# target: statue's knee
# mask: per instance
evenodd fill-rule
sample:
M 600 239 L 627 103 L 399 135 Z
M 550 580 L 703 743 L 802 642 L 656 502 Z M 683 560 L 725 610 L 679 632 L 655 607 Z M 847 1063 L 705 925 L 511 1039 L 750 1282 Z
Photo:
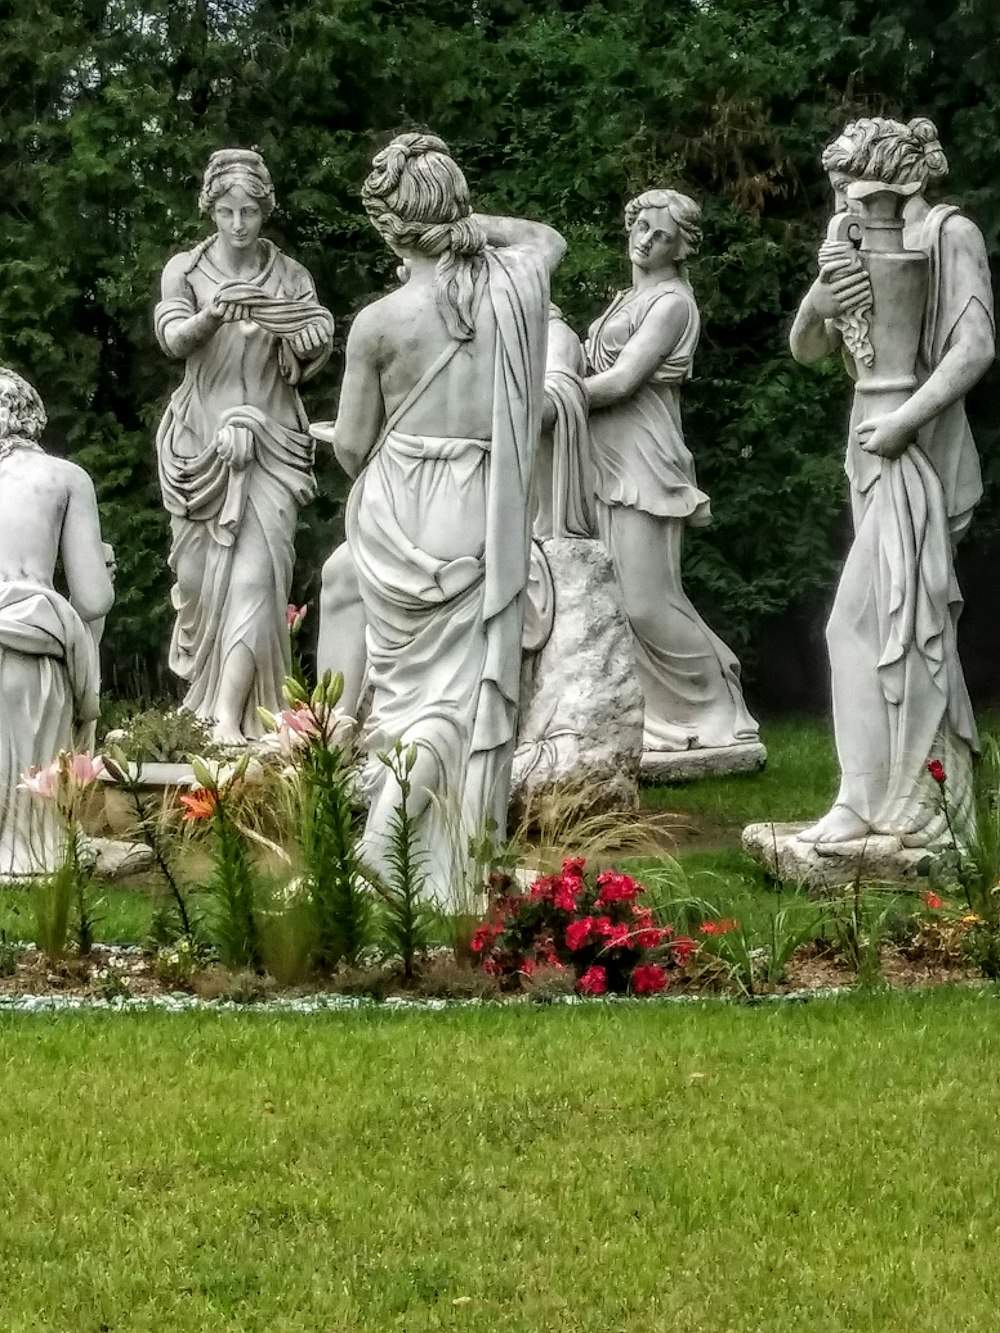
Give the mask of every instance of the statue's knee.
M 321 593 L 324 603 L 336 606 L 348 601 L 354 600 L 359 596 L 355 568 L 346 543 L 341 543 L 323 564 L 321 578 Z

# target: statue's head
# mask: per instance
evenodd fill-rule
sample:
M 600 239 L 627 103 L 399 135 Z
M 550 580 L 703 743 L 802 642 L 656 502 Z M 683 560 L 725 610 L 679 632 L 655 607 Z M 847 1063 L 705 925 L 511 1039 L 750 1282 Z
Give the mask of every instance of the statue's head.
M 469 190 L 464 175 L 440 137 L 411 131 L 396 137 L 373 158 L 372 169 L 362 187 L 362 201 L 369 218 L 390 249 L 402 259 L 419 256 L 438 259 L 437 279 L 439 306 L 452 335 L 466 339 L 473 335 L 471 312 L 471 285 L 475 269 L 485 248 L 485 234 L 473 218 Z
M 198 203 L 201 212 L 212 217 L 219 231 L 235 249 L 246 249 L 256 244 L 262 225 L 275 207 L 275 194 L 272 179 L 262 156 L 254 150 L 222 149 L 212 154 L 206 167 Z
M 840 212 L 846 207 L 845 187 L 856 181 L 871 181 L 891 185 L 919 184 L 921 192 L 948 173 L 948 164 L 934 125 L 928 118 L 918 118 L 906 123 L 874 116 L 849 123 L 838 137 L 824 149 L 822 164 L 830 178 Z
M 9 368 L 0 367 L 0 439 L 20 438 L 37 444 L 48 420 L 41 398 L 33 387 L 21 376 Z
M 681 264 L 698 251 L 702 238 L 700 206 L 690 197 L 672 189 L 652 189 L 630 200 L 625 209 L 625 228 L 628 235 L 629 258 L 636 267 L 654 272 L 668 264 Z

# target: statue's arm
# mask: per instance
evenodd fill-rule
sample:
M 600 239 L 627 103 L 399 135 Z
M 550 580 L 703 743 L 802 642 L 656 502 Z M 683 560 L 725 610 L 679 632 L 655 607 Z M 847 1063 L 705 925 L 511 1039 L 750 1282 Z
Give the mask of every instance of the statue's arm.
M 995 335 L 992 321 L 986 307 L 974 298 L 968 304 L 952 332 L 944 355 L 931 374 L 901 407 L 891 413 L 862 422 L 857 428 L 858 440 L 867 451 L 889 457 L 899 456 L 923 426 L 966 395 L 986 373 L 995 358 Z
M 224 307 L 215 302 L 195 312 L 192 294 L 187 278 L 187 254 L 179 254 L 168 261 L 161 278 L 161 301 L 156 310 L 155 319 L 158 340 L 167 354 L 179 359 L 185 358 L 210 340 L 227 317 Z M 189 316 L 183 313 L 185 308 L 194 311 Z
M 101 621 L 111 609 L 114 599 L 114 590 L 108 563 L 107 549 L 102 541 L 99 514 L 94 486 L 88 474 L 75 465 L 67 463 L 68 493 L 60 541 L 60 553 L 69 592 L 69 600 L 85 623 Z
M 306 364 L 318 361 L 321 357 L 323 364 L 328 359 L 333 346 L 335 323 L 332 313 L 324 307 L 320 307 L 324 315 L 289 337 L 288 342 L 299 361 Z M 312 305 L 319 305 L 318 297 L 312 277 L 304 267 L 297 264 L 296 268 L 299 284 L 295 299 Z M 319 364 L 312 369 L 320 369 Z
M 630 398 L 656 371 L 675 349 L 687 326 L 689 315 L 688 303 L 684 300 L 661 297 L 651 307 L 639 327 L 622 350 L 613 367 L 586 378 L 585 385 L 590 410 L 600 409 Z
M 831 319 L 820 311 L 818 300 L 825 294 L 818 279 L 799 305 L 789 336 L 790 349 L 793 357 L 799 364 L 807 366 L 814 364 L 837 351 L 841 344 L 841 338 Z
M 377 441 L 385 417 L 380 378 L 380 352 L 379 317 L 374 305 L 365 308 L 356 316 L 347 339 L 345 367 L 337 416 L 330 439 L 338 461 L 351 478 L 359 474 Z
M 842 337 L 834 322 L 837 316 L 846 315 L 854 308 L 871 305 L 871 282 L 853 245 L 845 241 L 826 240 L 819 249 L 819 274 L 800 305 L 790 333 L 790 349 L 795 360 L 804 365 L 810 365 L 840 350 L 843 344 Z
M 483 230 L 489 245 L 500 248 L 515 247 L 530 250 L 540 256 L 550 273 L 558 266 L 566 251 L 566 241 L 560 233 L 546 224 L 526 219 L 482 214 L 476 213 L 473 218 Z

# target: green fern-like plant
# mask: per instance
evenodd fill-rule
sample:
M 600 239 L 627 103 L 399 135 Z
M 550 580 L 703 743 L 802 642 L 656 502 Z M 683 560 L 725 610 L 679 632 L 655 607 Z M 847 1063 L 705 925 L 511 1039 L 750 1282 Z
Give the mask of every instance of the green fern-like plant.
M 300 818 L 303 877 L 314 915 L 317 945 L 315 961 L 320 970 L 329 971 L 341 963 L 356 965 L 372 934 L 372 907 L 370 891 L 366 888 L 358 848 L 359 835 L 352 797 L 353 783 L 349 754 L 344 745 L 336 743 L 338 718 L 335 711 L 343 689 L 343 677 L 327 673 L 309 696 L 299 681 L 289 677 L 285 685 L 286 699 L 301 716 L 304 740 L 298 759 L 301 789 Z
M 412 789 L 410 777 L 417 758 L 416 745 L 404 749 L 398 740 L 392 752 L 379 755 L 380 760 L 390 769 L 399 787 L 400 799 L 391 816 L 386 859 L 390 874 L 382 884 L 384 940 L 390 951 L 402 961 L 405 979 L 413 980 L 416 957 L 428 947 L 432 915 L 422 896 L 425 880 L 415 827 L 409 808 L 409 800 Z

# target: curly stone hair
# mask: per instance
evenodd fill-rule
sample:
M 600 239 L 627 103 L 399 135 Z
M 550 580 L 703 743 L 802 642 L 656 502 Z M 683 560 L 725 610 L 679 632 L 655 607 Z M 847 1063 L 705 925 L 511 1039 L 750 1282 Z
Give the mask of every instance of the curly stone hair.
M 210 216 L 216 201 L 237 185 L 260 204 L 262 215 L 267 219 L 275 208 L 276 200 L 272 179 L 261 154 L 253 150 L 233 149 L 221 149 L 212 154 L 206 167 L 198 202 L 199 211 Z
M 629 201 L 625 208 L 625 229 L 630 232 L 640 213 L 646 209 L 665 209 L 677 226 L 681 245 L 677 258 L 680 263 L 697 253 L 702 241 L 701 208 L 692 198 L 672 189 L 651 189 Z
M 435 278 L 438 306 L 451 336 L 466 342 L 475 335 L 472 308 L 476 276 L 482 263 L 487 238 L 473 217 L 467 180 L 443 141 L 435 135 L 411 132 L 399 135 L 373 158 L 372 169 L 362 188 L 362 203 L 378 233 L 395 250 L 412 250 L 429 257 L 438 257 Z
M 25 379 L 10 368 L 0 366 L 0 440 L 15 438 L 37 443 L 47 422 L 47 416 L 40 395 Z
M 837 138 L 828 145 L 822 156 L 822 165 L 827 172 L 839 172 L 858 180 L 877 181 L 892 185 L 920 184 L 922 190 L 948 173 L 948 163 L 933 122 L 926 118 L 916 118 L 907 124 L 886 118 L 874 117 L 850 122 Z

